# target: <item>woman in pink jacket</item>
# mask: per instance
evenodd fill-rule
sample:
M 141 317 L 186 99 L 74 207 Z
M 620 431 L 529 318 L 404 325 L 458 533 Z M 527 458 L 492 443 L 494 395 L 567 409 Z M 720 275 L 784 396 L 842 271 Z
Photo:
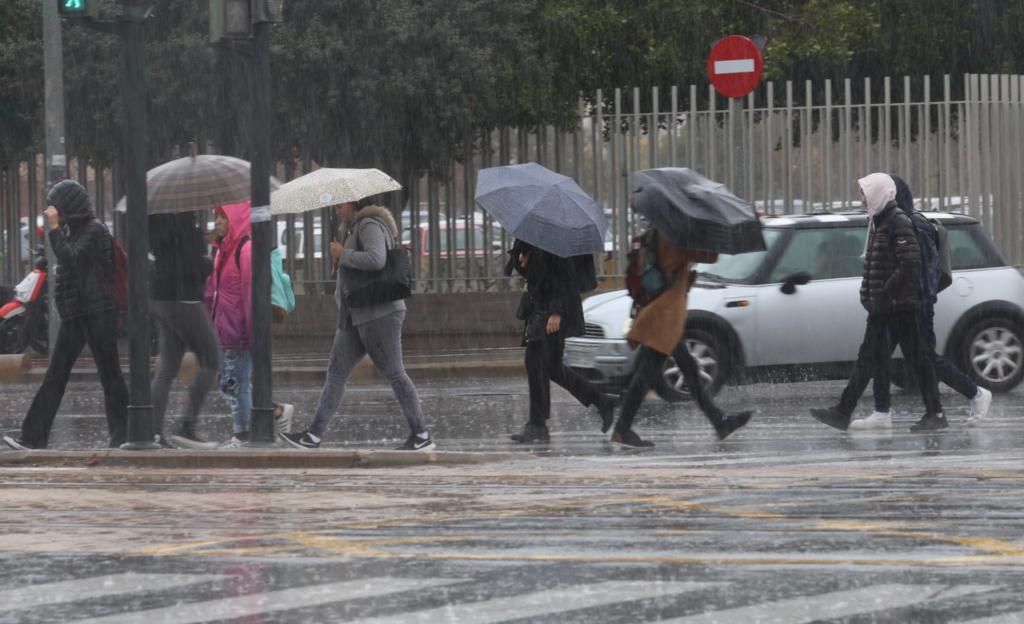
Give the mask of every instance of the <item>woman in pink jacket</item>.
M 213 272 L 208 279 L 205 298 L 223 353 L 222 366 L 220 372 L 220 389 L 229 401 L 232 414 L 234 435 L 224 446 L 237 448 L 249 440 L 252 403 L 251 372 L 252 366 L 251 344 L 252 326 L 252 269 L 251 244 L 247 244 L 251 235 L 250 208 L 249 202 L 219 206 L 215 211 L 216 254 Z

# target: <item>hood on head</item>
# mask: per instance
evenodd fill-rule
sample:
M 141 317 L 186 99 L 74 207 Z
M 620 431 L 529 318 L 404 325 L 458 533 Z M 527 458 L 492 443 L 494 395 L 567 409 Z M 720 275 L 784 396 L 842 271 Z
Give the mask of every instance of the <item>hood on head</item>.
M 872 173 L 858 180 L 858 184 L 866 200 L 865 207 L 869 216 L 873 217 L 879 214 L 891 203 L 895 201 L 897 190 L 893 178 L 883 173 Z
M 912 191 L 907 182 L 902 178 L 895 175 L 891 175 L 896 187 L 896 195 L 895 200 L 900 209 L 910 217 L 914 211 Z
M 355 214 L 352 223 L 354 228 L 358 224 L 360 220 L 367 218 L 376 218 L 384 222 L 393 238 L 397 238 L 398 234 L 398 227 L 390 210 L 385 207 L 377 205 L 369 205 L 359 209 Z
M 90 198 L 86 190 L 77 181 L 66 179 L 55 184 L 47 194 L 47 204 L 55 207 L 63 220 L 67 222 L 83 221 L 95 218 Z
M 221 249 L 225 251 L 232 251 L 241 239 L 245 237 L 251 237 L 251 201 L 220 205 L 215 210 L 215 214 L 223 215 L 227 218 L 229 226 L 227 235 L 220 242 Z

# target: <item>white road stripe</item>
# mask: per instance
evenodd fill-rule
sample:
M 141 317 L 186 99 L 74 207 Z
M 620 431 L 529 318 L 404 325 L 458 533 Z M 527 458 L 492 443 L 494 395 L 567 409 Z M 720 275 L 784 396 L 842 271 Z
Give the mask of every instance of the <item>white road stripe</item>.
M 238 618 L 325 604 L 419 590 L 460 582 L 460 579 L 418 579 L 378 577 L 319 585 L 301 586 L 283 590 L 198 602 L 179 604 L 168 607 L 74 621 L 68 624 L 137 624 L 142 621 L 148 624 L 194 624 L 208 621 Z
M 945 589 L 944 585 L 923 585 L 883 584 L 851 590 L 840 591 L 757 604 L 744 607 L 715 611 L 663 621 L 662 624 L 801 624 L 899 608 L 944 597 L 932 595 Z M 992 590 L 993 586 L 957 586 L 957 595 L 962 595 Z
M 754 59 L 739 59 L 735 60 L 714 61 L 714 72 L 716 75 L 746 73 L 752 73 L 755 69 L 755 63 Z
M 957 623 L 960 624 L 1019 624 L 1024 621 L 1024 611 L 1017 611 L 1019 612 L 1008 613 Z
M 721 583 L 689 582 L 624 581 L 572 586 L 520 595 L 498 598 L 477 602 L 458 604 L 390 616 L 358 620 L 349 624 L 407 624 L 416 622 L 474 624 L 486 624 L 508 620 L 538 617 L 580 609 L 694 591 L 721 585 Z
M 121 594 L 157 591 L 169 588 L 184 586 L 220 579 L 221 575 L 152 574 L 138 573 L 124 573 L 120 574 L 91 577 L 65 581 L 32 585 L 0 591 L 0 602 L 5 610 L 18 609 L 27 609 L 56 604 L 79 601 Z

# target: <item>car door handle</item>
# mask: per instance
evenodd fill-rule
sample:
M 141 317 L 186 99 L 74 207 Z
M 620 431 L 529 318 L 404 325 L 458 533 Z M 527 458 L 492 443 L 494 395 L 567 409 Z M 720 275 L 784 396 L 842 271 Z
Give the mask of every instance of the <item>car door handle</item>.
M 748 307 L 751 305 L 751 301 L 746 299 L 740 299 L 727 302 L 726 305 L 727 308 L 735 308 Z

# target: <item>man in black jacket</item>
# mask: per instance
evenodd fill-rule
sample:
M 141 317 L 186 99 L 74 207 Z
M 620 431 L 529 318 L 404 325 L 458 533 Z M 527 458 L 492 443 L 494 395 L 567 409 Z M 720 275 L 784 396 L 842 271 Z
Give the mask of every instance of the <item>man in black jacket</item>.
M 904 355 L 917 374 L 926 411 L 925 416 L 911 427 L 912 432 L 942 429 L 948 426 L 941 407 L 934 368 L 925 343 L 921 311 L 922 302 L 920 288 L 921 256 L 913 224 L 896 204 L 896 185 L 891 177 L 882 173 L 873 173 L 859 180 L 863 204 L 869 214 L 869 230 L 865 256 L 864 275 L 860 291 L 861 303 L 868 312 L 867 326 L 854 369 L 838 405 L 828 408 L 811 410 L 812 416 L 822 423 L 844 431 L 849 427 L 852 414 L 870 379 L 879 372 L 887 370 L 890 348 L 890 331 L 897 336 Z
M 128 394 L 120 367 L 116 341 L 117 313 L 112 294 L 114 275 L 113 239 L 107 227 L 96 220 L 88 194 L 80 184 L 72 180 L 65 180 L 53 185 L 47 196 L 48 208 L 44 211 L 47 221 L 49 243 L 57 259 L 55 299 L 61 322 L 57 338 L 44 380 L 31 405 L 22 425 L 20 437 L 4 436 L 5 444 L 19 450 L 43 449 L 47 446 L 52 424 L 61 403 L 72 368 L 84 346 L 88 344 L 95 361 L 104 393 L 110 447 L 118 447 L 126 441 L 126 429 Z
M 517 315 L 524 323 L 525 366 L 527 370 L 529 391 L 529 419 L 522 431 L 511 436 L 514 441 L 523 443 L 548 441 L 550 436 L 546 422 L 550 415 L 550 382 L 553 381 L 567 390 L 583 405 L 597 405 L 602 421 L 601 430 L 605 433 L 610 428 L 614 414 L 614 399 L 601 393 L 588 381 L 566 367 L 562 361 L 565 337 L 582 335 L 584 323 L 580 294 L 581 286 L 572 260 L 556 256 L 522 241 L 517 241 L 510 252 L 510 260 L 504 271 L 508 276 L 515 270 L 527 280 L 527 290 L 523 294 Z

